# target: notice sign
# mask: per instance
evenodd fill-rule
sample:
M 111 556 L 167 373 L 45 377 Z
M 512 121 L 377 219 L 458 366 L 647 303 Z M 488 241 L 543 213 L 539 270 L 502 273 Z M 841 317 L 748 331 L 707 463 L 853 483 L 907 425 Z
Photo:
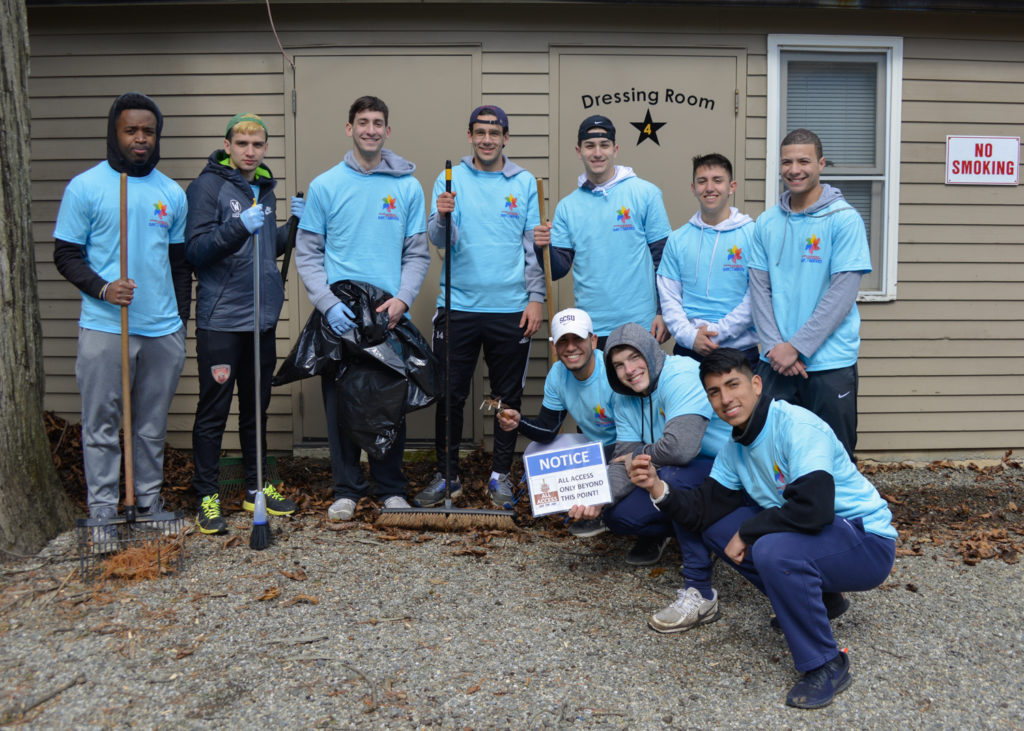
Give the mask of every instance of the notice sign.
M 569 510 L 574 505 L 598 505 L 612 502 L 602 446 L 595 441 L 541 452 L 524 453 L 524 463 L 531 500 L 531 508 L 535 517 Z
M 946 184 L 1003 185 L 1019 185 L 1020 137 L 998 137 L 960 136 L 948 135 L 947 139 L 946 162 Z

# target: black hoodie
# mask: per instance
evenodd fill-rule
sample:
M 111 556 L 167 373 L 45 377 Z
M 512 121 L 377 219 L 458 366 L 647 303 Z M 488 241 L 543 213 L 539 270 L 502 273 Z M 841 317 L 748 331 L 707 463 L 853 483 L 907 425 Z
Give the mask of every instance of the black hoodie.
M 107 162 L 116 171 L 132 177 L 144 177 L 152 172 L 159 161 L 160 140 L 163 124 L 163 117 L 157 105 L 150 97 L 138 92 L 128 92 L 117 97 L 111 106 L 108 116 L 107 141 Z M 125 109 L 145 109 L 153 112 L 157 120 L 157 133 L 152 155 L 144 164 L 133 164 L 124 159 L 119 147 L 117 136 L 117 120 Z M 85 260 L 84 246 L 56 239 L 54 251 L 54 261 L 59 273 L 86 295 L 98 298 L 107 282 L 94 271 Z M 191 270 L 185 256 L 183 244 L 171 244 L 168 249 L 172 277 L 178 311 L 183 324 L 187 322 L 191 306 Z

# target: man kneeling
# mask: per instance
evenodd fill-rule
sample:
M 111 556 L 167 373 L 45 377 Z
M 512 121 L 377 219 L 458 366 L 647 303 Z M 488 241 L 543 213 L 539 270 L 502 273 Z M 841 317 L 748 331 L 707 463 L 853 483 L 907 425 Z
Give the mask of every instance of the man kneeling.
M 827 705 L 851 683 L 847 654 L 838 649 L 828 620 L 844 611 L 849 603 L 840 592 L 868 590 L 882 584 L 893 566 L 896 535 L 888 505 L 869 481 L 861 475 L 828 425 L 809 411 L 789 403 L 761 398 L 762 384 L 740 351 L 723 347 L 709 355 L 700 366 L 700 378 L 716 414 L 732 427 L 732 439 L 720 450 L 708 479 L 696 490 L 670 489 L 658 476 L 647 455 L 636 456 L 628 467 L 632 483 L 647 490 L 656 506 L 687 530 L 702 533 L 705 543 L 770 598 L 798 671 L 805 673 L 787 695 L 786 705 L 814 709 Z

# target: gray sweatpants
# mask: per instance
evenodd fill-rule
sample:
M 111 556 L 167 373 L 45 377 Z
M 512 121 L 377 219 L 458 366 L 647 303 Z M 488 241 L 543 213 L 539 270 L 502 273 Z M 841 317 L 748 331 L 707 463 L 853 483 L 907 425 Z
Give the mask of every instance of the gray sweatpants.
M 119 479 L 121 451 L 118 439 L 122 413 L 120 335 L 80 327 L 75 373 L 82 399 L 82 446 L 90 515 L 94 518 L 109 514 L 110 509 L 116 510 L 119 500 Z M 129 336 L 129 352 L 133 437 L 134 477 L 136 504 L 142 509 L 157 501 L 163 482 L 163 455 L 169 408 L 183 367 L 185 354 L 185 327 L 176 332 L 162 337 Z

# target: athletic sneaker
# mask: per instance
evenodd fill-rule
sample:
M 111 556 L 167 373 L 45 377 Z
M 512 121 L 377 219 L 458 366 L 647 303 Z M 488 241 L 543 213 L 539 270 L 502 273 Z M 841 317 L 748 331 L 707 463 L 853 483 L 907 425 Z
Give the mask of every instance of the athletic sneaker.
M 660 559 L 671 538 L 667 536 L 663 538 L 651 537 L 640 537 L 627 554 L 625 561 L 628 565 L 639 566 L 644 566 L 656 564 Z
M 263 490 L 266 502 L 267 514 L 278 516 L 285 516 L 294 514 L 297 510 L 297 506 L 295 502 L 284 497 L 271 483 L 267 482 Z M 250 512 L 255 512 L 255 490 L 251 493 L 247 492 L 245 501 L 242 508 Z
M 384 507 L 387 509 L 408 509 L 412 507 L 408 502 L 405 497 L 396 495 L 385 498 L 384 502 Z
M 209 495 L 203 497 L 198 510 L 197 519 L 197 524 L 201 532 L 205 534 L 221 534 L 227 532 L 227 524 L 225 519 L 221 515 L 219 499 L 219 495 Z
M 434 477 L 431 481 L 428 486 L 415 495 L 414 502 L 421 507 L 433 507 L 442 504 L 445 500 L 445 478 L 440 472 L 436 472 Z M 452 488 L 450 496 L 453 500 L 462 495 L 462 485 L 457 475 L 452 483 Z
M 102 525 L 91 528 L 92 546 L 92 554 L 97 555 L 104 555 L 118 551 L 120 547 L 118 531 L 116 525 Z M 116 507 L 102 507 L 92 512 L 91 517 L 95 519 L 110 520 L 117 517 Z
M 666 608 L 651 616 L 648 621 L 648 625 L 654 630 L 661 633 L 672 633 L 684 631 L 702 624 L 706 624 L 716 621 L 720 616 L 717 591 L 713 590 L 713 599 L 705 600 L 700 591 L 693 586 L 685 590 L 678 590 L 676 600 Z
M 574 536 L 580 538 L 592 537 L 608 531 L 601 518 L 578 520 L 570 524 L 568 531 Z
M 853 680 L 849 670 L 849 660 L 846 652 L 840 651 L 837 657 L 821 666 L 804 674 L 803 678 L 794 685 L 787 695 L 786 705 L 806 709 L 815 709 L 829 705 L 835 696 L 847 688 Z
M 339 522 L 351 520 L 354 514 L 356 507 L 356 501 L 348 498 L 340 498 L 333 503 L 328 510 L 327 516 L 330 521 L 335 522 Z
M 492 503 L 499 507 L 506 508 L 510 508 L 514 499 L 514 485 L 507 474 L 499 474 L 498 478 L 489 480 L 488 485 L 488 492 Z

